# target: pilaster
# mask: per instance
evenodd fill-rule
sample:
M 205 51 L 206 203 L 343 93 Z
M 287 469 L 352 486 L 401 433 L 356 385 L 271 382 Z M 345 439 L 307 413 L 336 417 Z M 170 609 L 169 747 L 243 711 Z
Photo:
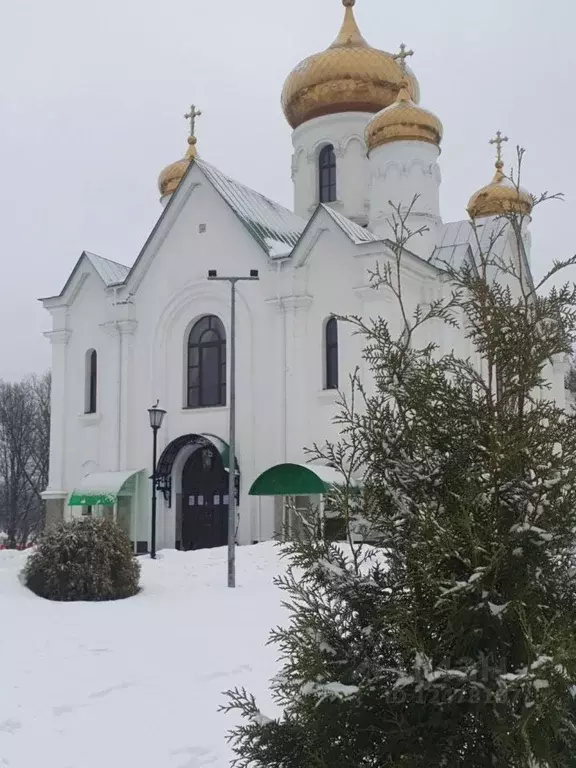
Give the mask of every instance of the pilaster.
M 66 491 L 65 466 L 66 434 L 67 427 L 66 420 L 66 405 L 68 397 L 67 386 L 67 372 L 68 350 L 72 332 L 64 328 L 60 328 L 44 333 L 52 345 L 51 390 L 51 415 L 49 485 L 47 490 L 61 493 Z
M 137 321 L 130 316 L 132 305 L 127 303 L 120 303 L 114 306 L 116 319 L 104 323 L 101 327 L 103 331 L 117 340 L 117 354 L 116 371 L 117 385 L 116 402 L 114 418 L 115 427 L 116 463 L 117 471 L 127 467 L 129 451 L 128 444 L 129 429 L 130 381 L 130 375 L 133 365 L 133 338 L 137 328 Z

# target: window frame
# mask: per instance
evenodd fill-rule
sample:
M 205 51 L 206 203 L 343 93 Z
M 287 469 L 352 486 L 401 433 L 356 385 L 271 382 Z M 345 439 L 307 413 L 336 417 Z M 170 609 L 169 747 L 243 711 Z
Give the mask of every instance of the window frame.
M 93 348 L 86 351 L 85 360 L 85 382 L 84 411 L 85 415 L 97 414 L 98 382 L 98 357 L 97 350 Z
M 220 318 L 215 315 L 203 315 L 194 322 L 188 332 L 186 346 L 185 395 L 185 408 L 190 409 L 211 408 L 225 406 L 227 402 L 227 343 L 225 327 Z M 210 380 L 214 378 L 216 382 L 217 397 L 211 398 L 208 391 Z M 216 364 L 210 374 L 210 366 L 215 364 L 206 359 L 209 354 L 208 350 L 216 350 Z M 214 333 L 218 338 L 205 341 L 201 338 Z M 194 379 L 194 371 L 197 371 Z
M 326 320 L 324 331 L 324 390 L 337 390 L 339 385 L 339 348 L 338 325 L 337 320 L 333 315 Z
M 321 149 L 318 155 L 318 199 L 320 203 L 330 203 L 337 201 L 337 166 L 335 150 L 333 144 L 326 144 Z

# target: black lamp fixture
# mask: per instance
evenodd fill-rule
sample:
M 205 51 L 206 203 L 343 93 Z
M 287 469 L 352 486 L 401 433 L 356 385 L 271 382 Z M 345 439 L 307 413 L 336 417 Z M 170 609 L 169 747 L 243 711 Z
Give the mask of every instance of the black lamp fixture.
M 148 409 L 150 425 L 153 430 L 158 430 L 162 425 L 166 412 L 165 410 L 158 408 L 159 400 L 152 408 Z
M 158 408 L 159 400 L 152 408 L 148 409 L 150 425 L 153 431 L 153 461 L 152 484 L 152 508 L 151 531 L 151 542 L 150 555 L 152 559 L 156 559 L 156 502 L 157 480 L 157 434 L 162 425 L 166 412 L 165 410 Z

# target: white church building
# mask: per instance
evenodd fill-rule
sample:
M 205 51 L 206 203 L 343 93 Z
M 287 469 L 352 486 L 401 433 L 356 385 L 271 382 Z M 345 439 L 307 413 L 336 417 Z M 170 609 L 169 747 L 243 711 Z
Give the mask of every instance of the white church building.
M 371 288 L 370 271 L 392 258 L 389 200 L 406 208 L 418 196 L 407 225 L 427 231 L 411 243 L 403 261 L 403 287 L 412 304 L 429 302 L 447 291 L 441 262 L 469 259 L 473 251 L 470 221 L 444 222 L 439 208 L 441 121 L 421 106 L 417 78 L 404 62 L 410 51 L 394 55 L 368 45 L 354 18 L 355 0 L 344 0 L 344 22 L 332 46 L 302 61 L 288 77 L 282 93 L 282 106 L 293 133 L 294 212 L 230 178 L 203 158 L 195 136 L 195 107 L 189 114 L 191 128 L 186 156 L 166 168 L 159 177 L 161 217 L 130 267 L 84 251 L 59 295 L 41 300 L 52 319 L 52 413 L 49 486 L 44 493 L 48 524 L 82 514 L 111 514 L 129 534 L 136 552 L 147 552 L 151 541 L 152 436 L 147 410 L 158 401 L 167 414 L 158 433 L 157 547 L 188 549 L 224 545 L 227 537 L 228 470 L 235 465 L 238 508 L 237 542 L 244 544 L 270 539 L 280 528 L 280 495 L 250 495 L 252 484 L 271 467 L 288 465 L 278 480 L 277 492 L 306 493 L 299 466 L 307 462 L 305 448 L 338 437 L 334 418 L 339 388 L 346 389 L 348 376 L 361 362 L 362 339 L 333 315 L 382 316 L 397 324 L 398 308 L 385 291 Z M 518 191 L 502 174 L 500 134 L 494 179 L 471 198 L 467 212 L 489 232 L 503 211 L 531 212 L 532 197 Z M 236 382 L 237 401 L 235 462 L 229 455 L 230 285 L 206 279 L 213 268 L 222 276 L 245 276 L 258 269 L 259 281 L 237 283 Z M 463 333 L 442 325 L 435 340 L 443 352 L 471 353 Z M 527 228 L 521 254 L 514 237 L 501 237 L 498 248 L 529 265 L 530 243 Z M 564 398 L 564 361 L 558 361 L 550 370 L 555 398 Z M 319 469 L 315 488 L 320 492 L 324 475 Z

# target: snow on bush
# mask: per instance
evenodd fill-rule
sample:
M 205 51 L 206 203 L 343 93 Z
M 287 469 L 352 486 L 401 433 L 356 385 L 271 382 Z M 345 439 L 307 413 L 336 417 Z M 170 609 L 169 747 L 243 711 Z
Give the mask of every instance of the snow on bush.
M 85 518 L 62 524 L 44 534 L 39 541 L 37 549 L 29 558 L 23 572 L 26 585 L 36 594 L 47 599 L 61 601 L 97 601 L 121 599 L 135 595 L 139 587 L 140 565 L 133 554 L 131 544 L 126 534 L 112 521 L 102 518 Z

